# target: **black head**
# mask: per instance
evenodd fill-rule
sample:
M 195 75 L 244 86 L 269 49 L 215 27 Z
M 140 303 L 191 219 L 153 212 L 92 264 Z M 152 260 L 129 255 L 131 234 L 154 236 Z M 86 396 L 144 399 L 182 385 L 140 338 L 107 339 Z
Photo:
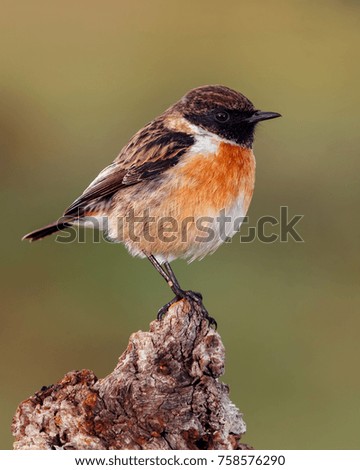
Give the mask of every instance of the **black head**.
M 253 142 L 255 126 L 258 122 L 269 119 L 280 117 L 280 114 L 272 112 L 265 112 L 257 110 L 254 106 L 244 95 L 224 86 L 216 85 L 212 86 L 205 86 L 193 89 L 182 98 L 175 106 L 189 122 L 220 136 L 226 139 L 247 147 L 251 147 Z

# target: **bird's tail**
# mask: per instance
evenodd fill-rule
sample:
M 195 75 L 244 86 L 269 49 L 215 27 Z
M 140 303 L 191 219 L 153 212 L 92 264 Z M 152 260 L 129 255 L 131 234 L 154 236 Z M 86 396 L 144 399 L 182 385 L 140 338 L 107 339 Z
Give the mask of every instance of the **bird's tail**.
M 67 227 L 71 226 L 72 224 L 68 222 L 63 222 L 59 220 L 42 228 L 41 228 L 29 233 L 24 236 L 23 236 L 22 240 L 36 241 L 41 239 L 47 236 L 62 230 Z

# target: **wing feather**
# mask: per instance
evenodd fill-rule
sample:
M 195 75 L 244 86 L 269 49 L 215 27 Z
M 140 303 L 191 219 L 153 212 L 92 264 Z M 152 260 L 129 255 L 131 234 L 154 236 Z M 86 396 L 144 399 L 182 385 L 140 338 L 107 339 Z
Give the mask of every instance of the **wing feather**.
M 105 168 L 85 190 L 82 195 L 73 202 L 65 212 L 64 216 L 71 216 L 82 217 L 93 208 L 107 202 L 119 191 L 124 188 L 147 180 L 154 179 L 173 166 L 177 164 L 180 158 L 191 146 L 194 142 L 194 138 L 189 134 L 168 129 L 161 120 L 155 120 L 138 132 L 122 150 L 112 164 Z

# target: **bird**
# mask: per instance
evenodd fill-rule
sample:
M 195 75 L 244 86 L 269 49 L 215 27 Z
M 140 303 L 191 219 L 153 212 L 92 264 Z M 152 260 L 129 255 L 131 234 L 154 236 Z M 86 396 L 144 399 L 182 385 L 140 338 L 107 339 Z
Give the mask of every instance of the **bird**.
M 179 100 L 137 132 L 122 149 L 113 162 L 103 170 L 55 222 L 27 234 L 22 239 L 36 241 L 72 226 L 89 226 L 103 231 L 108 240 L 125 245 L 131 255 L 147 258 L 172 289 L 175 297 L 160 309 L 157 318 L 161 319 L 170 305 L 184 298 L 199 303 L 210 323 L 216 324 L 203 305 L 201 293 L 182 289 L 170 264 L 174 259 L 183 258 L 190 262 L 212 253 L 226 240 L 230 238 L 238 231 L 250 205 L 254 189 L 256 164 L 253 149 L 255 128 L 259 122 L 280 117 L 280 113 L 260 111 L 241 93 L 222 85 L 207 85 L 192 89 Z

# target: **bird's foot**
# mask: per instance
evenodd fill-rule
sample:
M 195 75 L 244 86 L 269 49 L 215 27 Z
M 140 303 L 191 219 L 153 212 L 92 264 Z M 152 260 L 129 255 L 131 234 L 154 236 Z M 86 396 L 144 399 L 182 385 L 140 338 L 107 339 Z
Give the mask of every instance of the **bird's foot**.
M 190 301 L 194 302 L 198 304 L 201 310 L 203 317 L 208 321 L 209 325 L 215 327 L 213 328 L 217 329 L 217 323 L 215 319 L 209 315 L 208 311 L 207 310 L 203 304 L 203 298 L 201 293 L 190 291 L 185 291 L 184 294 L 184 298 L 185 298 Z
M 176 295 L 171 301 L 166 304 L 158 311 L 157 318 L 159 320 L 161 320 L 172 305 L 182 299 L 187 299 L 191 303 L 196 302 L 194 303 L 198 304 L 204 317 L 209 323 L 209 325 L 217 329 L 217 323 L 215 319 L 209 315 L 208 311 L 207 311 L 202 302 L 203 298 L 201 293 L 190 291 L 185 291 L 179 290 Z

